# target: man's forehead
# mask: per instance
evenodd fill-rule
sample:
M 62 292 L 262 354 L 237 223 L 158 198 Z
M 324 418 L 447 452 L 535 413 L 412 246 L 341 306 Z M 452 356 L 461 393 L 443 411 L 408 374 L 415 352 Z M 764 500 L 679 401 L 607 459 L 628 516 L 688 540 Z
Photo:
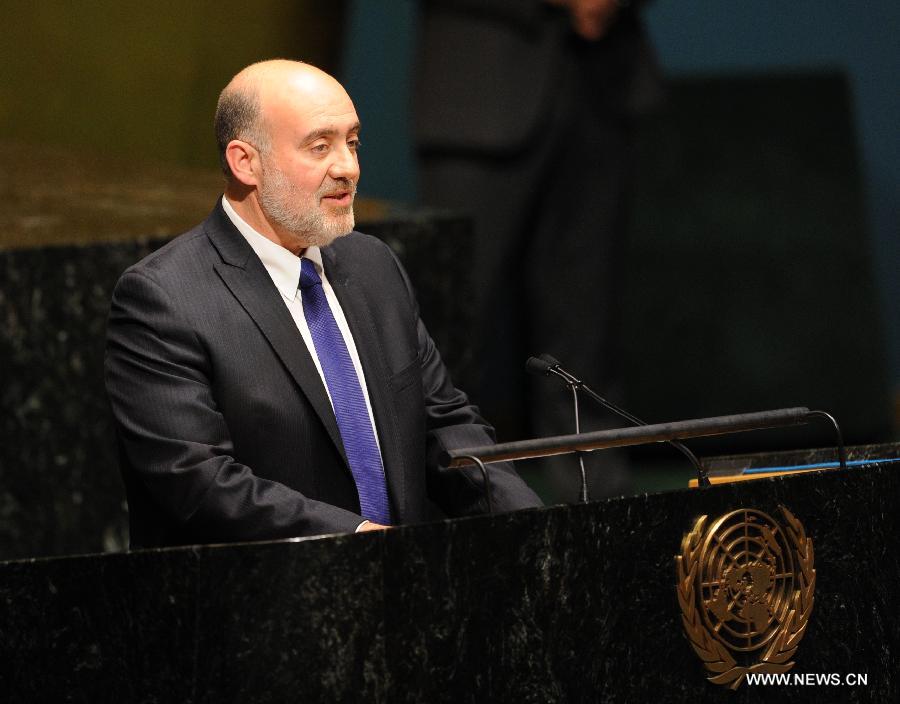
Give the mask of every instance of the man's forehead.
M 293 110 L 288 107 L 266 117 L 271 126 L 280 127 L 293 139 L 312 140 L 321 137 L 328 137 L 339 136 L 356 132 L 360 130 L 360 122 L 355 110 L 336 111 L 325 109 L 319 109 L 309 105 Z

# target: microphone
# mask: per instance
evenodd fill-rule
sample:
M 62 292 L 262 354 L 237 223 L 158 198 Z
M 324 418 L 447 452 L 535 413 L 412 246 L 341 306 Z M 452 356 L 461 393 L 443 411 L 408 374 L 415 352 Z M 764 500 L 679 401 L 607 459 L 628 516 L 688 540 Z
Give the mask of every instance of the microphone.
M 580 389 L 599 405 L 637 426 L 645 426 L 647 423 L 602 397 L 581 381 L 562 367 L 560 362 L 546 352 L 537 357 L 530 357 L 526 363 L 526 369 L 532 374 L 554 375 L 560 378 L 572 389 L 576 395 Z M 682 443 L 676 440 L 669 440 L 668 443 L 677 449 L 689 459 L 697 471 L 699 487 L 709 487 L 710 483 L 707 473 L 694 453 Z

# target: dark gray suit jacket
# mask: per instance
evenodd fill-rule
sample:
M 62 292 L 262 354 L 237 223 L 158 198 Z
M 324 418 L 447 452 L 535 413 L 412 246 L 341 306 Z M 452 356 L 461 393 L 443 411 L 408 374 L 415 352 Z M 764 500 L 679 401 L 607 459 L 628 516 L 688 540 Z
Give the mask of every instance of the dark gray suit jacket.
M 133 547 L 265 539 L 353 531 L 361 521 L 356 490 L 325 388 L 291 316 L 260 260 L 218 204 L 207 220 L 126 271 L 115 288 L 109 322 L 106 361 L 106 385 L 117 425 L 121 462 L 129 503 Z M 443 449 L 492 442 L 493 432 L 452 382 L 421 320 L 409 279 L 388 247 L 378 240 L 355 232 L 322 250 L 325 270 L 344 311 L 362 361 L 382 451 L 393 517 L 398 524 L 422 521 L 434 516 L 430 499 L 451 517 L 484 511 L 481 476 L 476 472 L 438 469 L 435 456 Z M 540 505 L 538 497 L 518 478 L 511 466 L 494 465 L 492 484 L 494 504 L 503 511 Z
M 421 154 L 470 154 L 481 158 L 510 156 L 534 148 L 556 104 L 567 98 L 561 92 L 577 90 L 579 104 L 606 116 L 634 117 L 654 106 L 661 98 L 661 81 L 655 56 L 638 15 L 643 2 L 638 1 L 620 10 L 607 35 L 597 42 L 582 41 L 572 33 L 568 11 L 539 0 L 423 0 L 420 43 L 415 70 L 415 123 L 417 148 Z M 577 87 L 563 79 L 573 69 L 581 78 Z

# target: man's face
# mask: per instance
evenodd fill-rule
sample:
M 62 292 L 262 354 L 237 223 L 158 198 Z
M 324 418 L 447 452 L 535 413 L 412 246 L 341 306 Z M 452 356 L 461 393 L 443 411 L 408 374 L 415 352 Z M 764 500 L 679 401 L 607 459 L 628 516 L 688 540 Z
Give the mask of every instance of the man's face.
M 290 81 L 267 100 L 263 118 L 263 128 L 268 131 L 269 146 L 261 152 L 262 174 L 257 188 L 260 207 L 273 228 L 298 246 L 325 246 L 335 239 L 352 231 L 354 224 L 353 202 L 359 176 L 358 151 L 359 121 L 352 103 L 344 90 L 336 82 L 313 76 Z

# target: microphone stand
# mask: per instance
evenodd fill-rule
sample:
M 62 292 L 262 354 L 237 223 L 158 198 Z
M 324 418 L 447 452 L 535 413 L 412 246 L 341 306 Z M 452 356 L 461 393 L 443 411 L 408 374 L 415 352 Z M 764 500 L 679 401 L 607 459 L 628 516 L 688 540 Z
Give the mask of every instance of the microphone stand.
M 532 357 L 526 361 L 526 368 L 533 373 L 552 374 L 563 380 L 572 390 L 576 397 L 579 390 L 584 392 L 590 398 L 604 408 L 618 415 L 636 426 L 647 426 L 645 422 L 604 398 L 595 392 L 582 381 L 561 367 L 560 362 L 550 355 L 545 353 L 538 358 Z M 682 443 L 677 440 L 669 440 L 668 443 L 680 451 L 693 465 L 697 472 L 698 484 L 701 488 L 710 487 L 710 483 L 707 471 L 695 454 Z M 580 455 L 583 482 L 582 498 L 586 497 L 587 485 L 584 470 L 583 460 Z M 580 432 L 578 428 L 578 412 L 576 399 L 576 432 Z
M 583 453 L 579 452 L 577 454 L 581 476 L 581 490 L 580 494 L 582 503 L 590 503 L 586 471 Z M 578 396 L 578 384 L 568 381 L 566 381 L 572 393 L 574 411 L 575 433 L 580 435 L 580 420 Z
M 526 368 L 532 373 L 548 375 L 553 374 L 559 377 L 571 388 L 582 391 L 601 406 L 638 426 L 647 426 L 647 423 L 602 397 L 569 372 L 561 367 L 560 362 L 550 355 L 545 353 L 537 357 L 530 357 L 526 363 Z M 816 410 L 806 410 L 805 421 L 816 419 L 823 419 L 831 425 L 835 432 L 838 457 L 841 469 L 847 470 L 847 455 L 840 427 L 836 419 L 828 412 Z M 692 463 L 697 471 L 699 487 L 703 488 L 711 485 L 705 467 L 692 451 L 676 439 L 668 439 L 668 443 L 683 453 Z

